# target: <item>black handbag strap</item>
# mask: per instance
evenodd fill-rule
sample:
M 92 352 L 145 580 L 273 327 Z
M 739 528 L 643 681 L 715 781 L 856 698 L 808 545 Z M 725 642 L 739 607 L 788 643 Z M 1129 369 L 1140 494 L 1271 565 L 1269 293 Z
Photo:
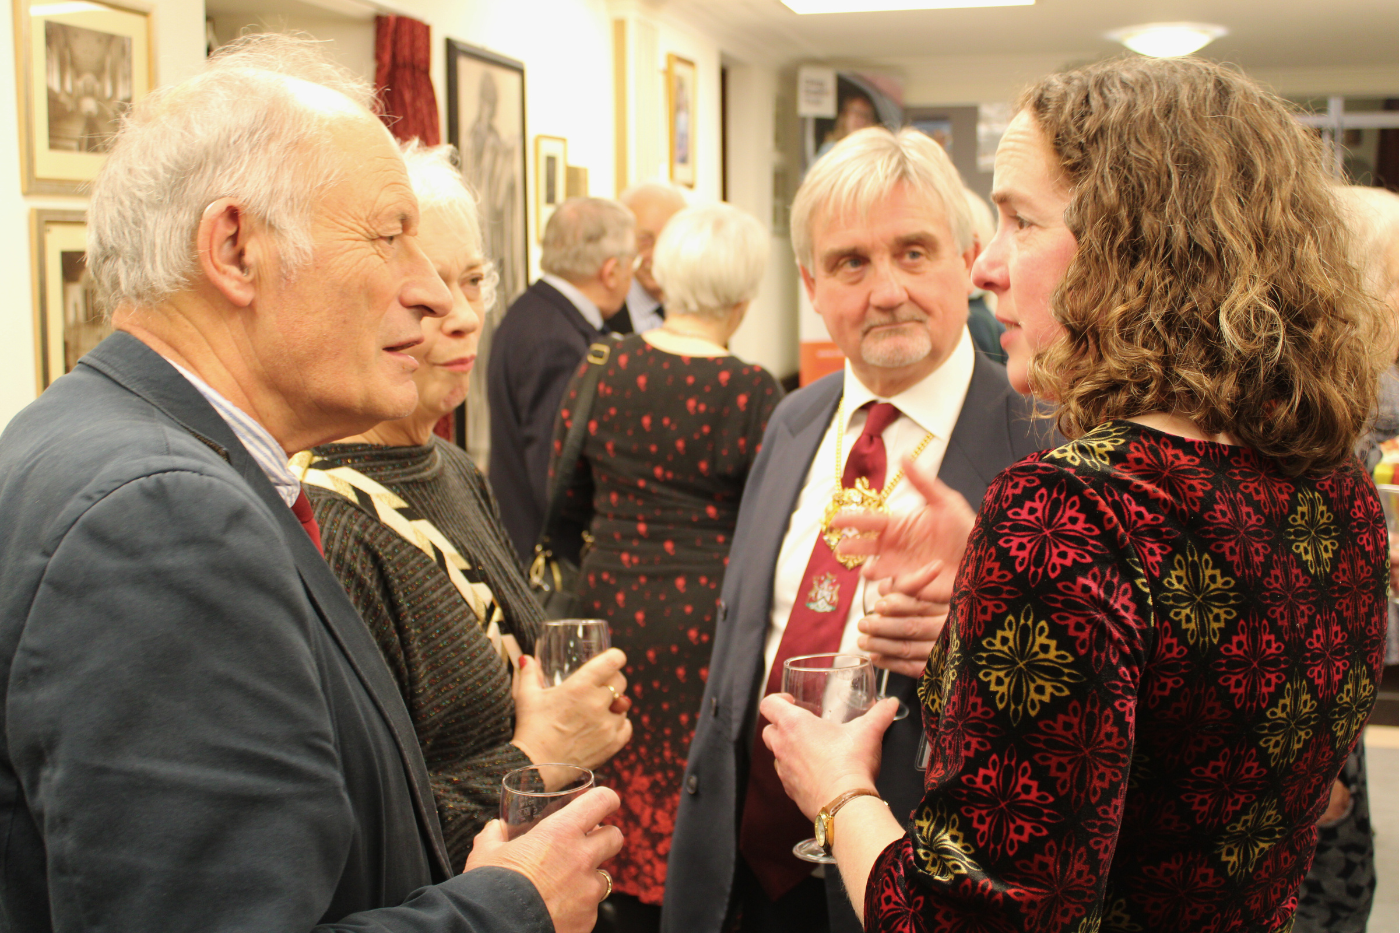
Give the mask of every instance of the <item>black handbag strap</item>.
M 573 420 L 565 437 L 549 492 L 544 523 L 534 552 L 548 551 L 562 505 L 564 494 L 576 470 L 585 439 L 585 435 L 599 381 L 612 349 L 610 343 L 599 342 L 590 345 L 586 359 L 590 365 L 579 387 L 573 410 Z

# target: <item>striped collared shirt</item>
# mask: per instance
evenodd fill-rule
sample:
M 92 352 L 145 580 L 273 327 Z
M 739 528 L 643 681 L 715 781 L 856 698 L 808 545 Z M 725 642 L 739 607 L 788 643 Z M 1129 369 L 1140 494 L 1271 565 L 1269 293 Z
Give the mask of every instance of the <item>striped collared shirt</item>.
M 237 438 L 247 450 L 290 508 L 302 491 L 301 485 L 289 466 L 287 455 L 269 432 L 245 412 L 235 406 L 196 375 L 167 359 L 167 361 L 191 383 L 227 423 Z

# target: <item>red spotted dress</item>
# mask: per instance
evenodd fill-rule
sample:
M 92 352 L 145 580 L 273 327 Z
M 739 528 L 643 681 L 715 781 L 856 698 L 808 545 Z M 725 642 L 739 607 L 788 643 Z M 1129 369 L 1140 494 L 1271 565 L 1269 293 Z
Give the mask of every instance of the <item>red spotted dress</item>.
M 600 378 L 583 452 L 563 512 L 590 529 L 593 540 L 580 567 L 579 614 L 609 620 L 613 645 L 624 650 L 634 732 L 630 743 L 597 772 L 598 781 L 619 791 L 622 808 L 609 820 L 624 832 L 624 848 L 608 865 L 617 890 L 658 906 L 662 901 L 667 861 L 686 758 L 702 697 L 716 622 L 717 604 L 744 485 L 769 417 L 783 393 L 765 368 L 731 356 L 689 357 L 661 351 L 634 334 L 615 346 Z M 574 416 L 573 406 L 582 371 L 566 391 L 555 439 L 556 457 Z
M 951 615 L 919 686 L 933 755 L 910 833 L 884 850 L 871 872 L 865 903 L 866 931 L 1271 931 L 1288 929 L 1316 841 L 1315 822 L 1375 700 L 1386 631 L 1387 537 L 1377 493 L 1357 463 L 1348 463 L 1321 477 L 1290 478 L 1247 448 L 1184 439 L 1125 422 L 1111 422 L 1056 450 L 1034 456 L 1005 470 L 989 489 L 959 573 Z

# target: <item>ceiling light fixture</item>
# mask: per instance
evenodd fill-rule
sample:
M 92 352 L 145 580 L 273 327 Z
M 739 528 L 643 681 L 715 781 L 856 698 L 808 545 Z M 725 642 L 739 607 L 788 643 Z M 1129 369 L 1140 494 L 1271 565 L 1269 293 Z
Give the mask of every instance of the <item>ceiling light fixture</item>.
M 1127 27 L 1107 33 L 1106 38 L 1121 43 L 1131 50 L 1145 56 L 1162 58 L 1183 56 L 1193 53 L 1211 42 L 1227 34 L 1227 29 L 1217 25 L 1198 23 L 1151 23 L 1142 25 Z
M 1034 5 L 1035 0 L 780 0 L 797 14 L 813 14 L 858 13 L 939 9 L 973 8 Z

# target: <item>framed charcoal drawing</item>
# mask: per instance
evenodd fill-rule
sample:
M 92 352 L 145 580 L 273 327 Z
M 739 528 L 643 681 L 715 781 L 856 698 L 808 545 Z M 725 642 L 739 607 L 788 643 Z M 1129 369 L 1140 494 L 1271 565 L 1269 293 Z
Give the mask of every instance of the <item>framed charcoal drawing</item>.
M 31 215 L 31 253 L 34 265 L 35 302 L 36 366 L 38 391 L 42 391 L 56 379 L 72 369 L 78 360 L 111 333 L 110 324 L 97 309 L 91 278 L 86 269 L 87 233 L 85 214 L 80 211 L 32 210 Z
M 150 13 L 134 4 L 91 1 L 47 4 L 38 0 L 14 0 L 23 194 L 77 194 L 98 174 L 108 142 L 123 114 L 151 89 L 154 81 Z
M 529 247 L 524 72 L 523 63 L 449 38 L 446 42 L 448 139 L 461 154 L 463 176 L 478 197 L 486 257 L 491 261 L 499 279 L 494 302 L 486 311 L 479 338 L 478 363 L 471 374 L 469 395 L 458 415 L 456 439 L 484 469 L 489 459 L 489 413 L 486 394 L 486 373 L 493 333 L 510 305 L 527 287 Z

